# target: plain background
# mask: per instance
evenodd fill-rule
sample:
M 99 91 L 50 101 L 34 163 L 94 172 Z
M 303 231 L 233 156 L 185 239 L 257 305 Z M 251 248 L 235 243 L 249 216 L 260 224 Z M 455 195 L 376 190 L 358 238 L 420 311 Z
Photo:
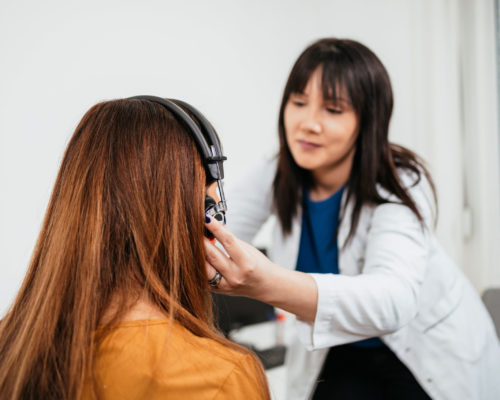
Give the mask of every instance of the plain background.
M 199 108 L 217 128 L 229 159 L 226 165 L 226 183 L 234 181 L 256 160 L 275 153 L 277 148 L 277 113 L 284 84 L 293 63 L 302 50 L 316 39 L 327 36 L 346 37 L 361 41 L 373 50 L 387 67 L 393 83 L 395 106 L 391 128 L 391 139 L 416 151 L 427 161 L 438 187 L 440 210 L 437 232 L 439 240 L 479 290 L 500 284 L 498 243 L 500 243 L 498 139 L 495 42 L 495 9 L 493 0 L 355 0 L 346 1 L 294 0 L 130 1 L 0 0 L 0 317 L 7 310 L 25 274 L 65 147 L 77 124 L 89 107 L 102 100 L 145 94 L 184 99 Z M 268 236 L 265 231 L 256 239 L 259 245 L 268 245 Z

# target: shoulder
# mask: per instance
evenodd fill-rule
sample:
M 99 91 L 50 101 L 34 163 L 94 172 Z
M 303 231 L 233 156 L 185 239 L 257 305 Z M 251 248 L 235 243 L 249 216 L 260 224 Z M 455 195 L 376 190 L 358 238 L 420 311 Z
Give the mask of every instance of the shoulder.
M 431 195 L 432 191 L 431 186 L 429 181 L 425 175 L 424 171 L 420 170 L 418 175 L 416 172 L 406 169 L 400 168 L 396 171 L 398 172 L 398 177 L 403 188 L 407 190 L 412 197 L 418 197 L 414 200 L 418 200 L 419 195 L 429 192 Z M 390 201 L 397 201 L 398 199 L 395 195 L 384 188 L 379 184 L 377 184 L 377 191 L 381 197 Z
M 161 398 L 166 395 L 170 398 L 214 398 L 226 385 L 233 386 L 235 381 L 242 386 L 253 378 L 246 370 L 245 366 L 250 362 L 250 358 L 213 340 L 197 336 L 178 324 L 169 325 L 168 320 L 153 320 L 146 324 L 142 321 L 124 324 L 116 329 L 102 342 L 97 355 L 96 370 L 99 380 L 108 392 L 112 391 L 119 396 L 126 393 L 128 397 L 135 393 L 137 398 Z
M 176 350 L 184 359 L 179 367 L 184 372 L 190 371 L 191 377 L 198 376 L 200 384 L 199 393 L 206 393 L 206 397 L 215 399 L 256 398 L 247 394 L 255 393 L 258 381 L 255 357 L 228 347 L 209 338 L 201 338 L 182 328 L 182 335 Z
M 410 170 L 399 168 L 398 173 L 399 178 L 402 185 L 414 202 L 422 216 L 427 227 L 432 228 L 436 210 L 435 207 L 435 201 L 432 187 L 423 170 L 420 170 L 418 174 Z M 389 202 L 379 205 L 374 208 L 374 213 L 378 214 L 389 215 L 393 213 L 394 217 L 405 215 L 414 216 L 414 214 L 407 206 L 400 204 L 400 199 L 395 195 L 379 185 L 377 185 L 377 190 L 380 196 Z
M 263 393 L 258 389 L 265 383 L 260 381 L 257 372 L 257 368 L 262 368 L 257 363 L 254 357 L 249 354 L 245 355 L 240 355 L 239 360 L 235 362 L 234 366 L 223 383 L 219 388 L 214 399 L 220 400 L 225 399 L 245 398 L 246 399 L 259 399 L 263 398 Z

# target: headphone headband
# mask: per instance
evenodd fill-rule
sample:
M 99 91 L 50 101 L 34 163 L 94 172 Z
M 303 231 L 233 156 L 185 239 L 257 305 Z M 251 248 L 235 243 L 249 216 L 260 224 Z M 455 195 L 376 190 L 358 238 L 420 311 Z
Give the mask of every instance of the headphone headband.
M 166 99 L 154 96 L 145 95 L 129 97 L 129 99 L 147 100 L 162 105 L 167 109 L 182 123 L 186 126 L 190 135 L 194 140 L 201 156 L 205 171 L 208 176 L 217 182 L 220 198 L 219 203 L 210 206 L 204 211 L 225 223 L 225 214 L 227 210 L 227 206 L 222 185 L 222 180 L 224 176 L 223 163 L 227 158 L 223 154 L 219 138 L 215 130 L 208 120 L 194 107 L 182 101 L 173 99 Z M 207 232 L 207 236 L 210 237 L 211 233 Z M 193 114 L 194 118 L 187 113 Z
M 147 95 L 132 96 L 128 99 L 147 100 L 161 105 L 168 109 L 176 118 L 188 128 L 188 132 L 194 140 L 200 153 L 207 174 L 214 180 L 220 181 L 224 177 L 223 162 L 228 159 L 223 155 L 221 145 L 217 134 L 215 130 L 208 120 L 194 107 L 180 100 L 170 99 Z M 189 111 L 193 115 L 197 122 L 188 113 Z

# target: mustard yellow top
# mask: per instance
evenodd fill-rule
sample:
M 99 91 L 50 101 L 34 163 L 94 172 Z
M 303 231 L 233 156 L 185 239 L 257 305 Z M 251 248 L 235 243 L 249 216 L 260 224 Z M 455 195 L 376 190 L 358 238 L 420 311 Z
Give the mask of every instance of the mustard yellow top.
M 104 340 L 98 349 L 95 367 L 96 381 L 104 400 L 155 399 L 258 399 L 260 394 L 256 386 L 257 378 L 252 368 L 248 367 L 252 361 L 249 356 L 228 348 L 210 339 L 196 336 L 176 322 L 172 326 L 167 319 L 146 320 L 122 322 Z

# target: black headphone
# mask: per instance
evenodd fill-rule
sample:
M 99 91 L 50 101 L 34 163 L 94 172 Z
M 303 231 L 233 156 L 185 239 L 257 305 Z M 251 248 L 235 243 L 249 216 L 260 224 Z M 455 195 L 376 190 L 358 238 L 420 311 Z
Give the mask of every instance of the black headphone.
M 129 99 L 147 100 L 162 105 L 172 113 L 187 129 L 190 135 L 194 140 L 201 156 L 202 160 L 207 176 L 207 180 L 211 179 L 217 182 L 220 199 L 219 204 L 211 197 L 206 194 L 205 201 L 205 213 L 222 223 L 226 223 L 226 218 L 227 206 L 222 185 L 222 180 L 224 176 L 223 163 L 228 158 L 223 155 L 219 138 L 215 130 L 208 120 L 196 109 L 192 106 L 182 101 L 174 99 L 169 99 L 146 95 L 129 97 Z M 214 236 L 206 229 L 204 234 L 210 238 Z

